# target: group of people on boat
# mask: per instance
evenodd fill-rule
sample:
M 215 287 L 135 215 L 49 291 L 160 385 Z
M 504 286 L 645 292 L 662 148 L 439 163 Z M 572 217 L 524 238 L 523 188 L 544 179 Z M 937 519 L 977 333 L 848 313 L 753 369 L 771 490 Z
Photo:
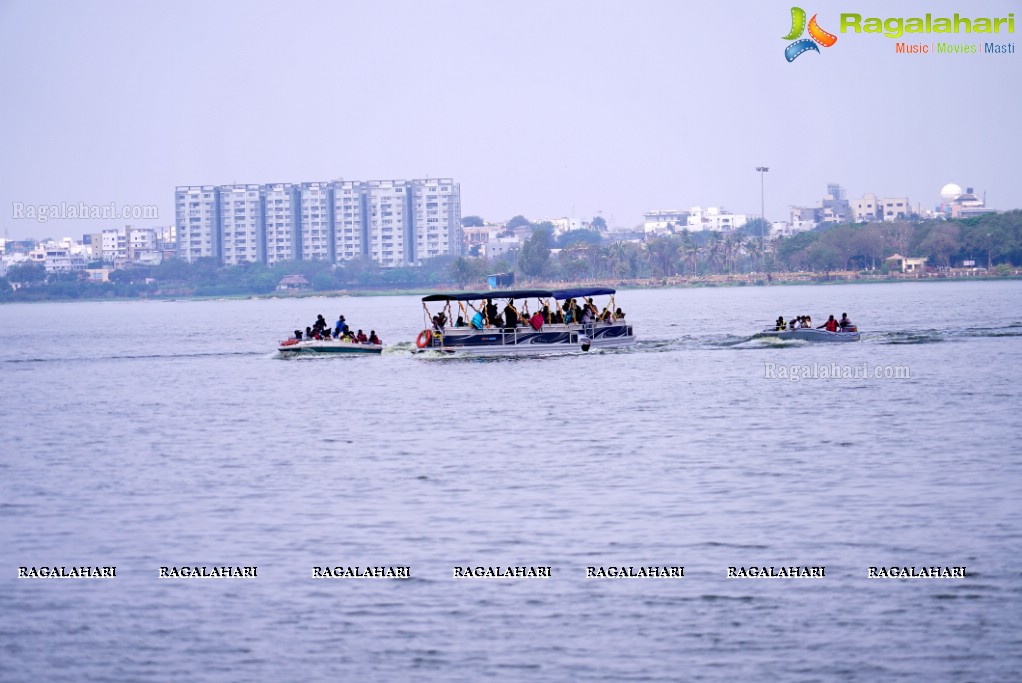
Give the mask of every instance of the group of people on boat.
M 458 315 L 453 326 L 457 328 L 472 327 L 476 329 L 487 327 L 510 329 L 521 326 L 530 326 L 536 330 L 541 329 L 544 324 L 587 324 L 601 321 L 608 322 L 624 319 L 625 315 L 620 306 L 612 312 L 609 304 L 601 312 L 589 296 L 581 305 L 573 298 L 567 299 L 552 310 L 548 303 L 544 303 L 539 311 L 529 314 L 528 302 L 524 301 L 520 310 L 514 305 L 514 299 L 509 299 L 502 310 L 492 299 L 487 299 L 477 308 L 470 302 L 466 302 L 475 314 L 466 319 L 468 312 L 461 308 L 463 315 Z M 442 332 L 447 324 L 448 315 L 442 311 L 431 318 L 434 331 Z
M 813 329 L 811 316 L 806 315 L 802 316 L 797 316 L 786 322 L 783 316 L 779 316 L 775 323 L 775 327 L 776 331 L 794 330 L 803 329 Z M 824 329 L 829 332 L 836 332 L 855 331 L 855 326 L 848 317 L 848 313 L 842 313 L 840 320 L 835 319 L 835 315 L 830 315 L 827 321 L 822 325 L 816 327 L 815 329 Z
M 323 315 L 319 314 L 313 325 L 307 326 L 304 333 L 298 329 L 294 330 L 293 338 L 297 341 L 326 340 L 337 340 L 352 343 L 360 343 L 382 345 L 382 341 L 373 329 L 367 337 L 362 329 L 355 330 L 347 324 L 344 314 L 340 315 L 333 328 L 328 325 Z

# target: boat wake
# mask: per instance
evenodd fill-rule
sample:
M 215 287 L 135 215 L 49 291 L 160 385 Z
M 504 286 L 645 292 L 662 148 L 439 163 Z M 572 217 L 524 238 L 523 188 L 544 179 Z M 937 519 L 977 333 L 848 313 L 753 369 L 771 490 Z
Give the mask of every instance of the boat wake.
M 19 358 L 1 359 L 0 363 L 18 364 L 23 363 L 48 363 L 53 362 L 60 363 L 121 361 L 171 359 L 182 359 L 251 356 L 251 357 L 268 356 L 262 351 L 235 351 L 231 352 L 172 353 L 158 354 L 119 354 L 113 355 L 68 357 L 68 356 L 53 357 Z M 271 356 L 277 356 L 274 352 Z
M 1022 337 L 1022 322 L 1016 322 L 1000 327 L 975 327 L 955 329 L 932 329 L 893 331 L 876 333 L 864 335 L 864 340 L 876 343 L 909 345 L 960 341 L 981 338 Z
M 684 335 L 678 338 L 670 339 L 639 339 L 634 346 L 634 351 L 641 352 L 667 352 L 679 350 L 727 350 L 734 349 L 741 350 L 752 349 L 793 348 L 805 346 L 809 343 L 803 340 L 782 340 L 775 337 L 761 337 L 757 335 L 746 336 L 725 334 L 714 334 L 710 335 Z

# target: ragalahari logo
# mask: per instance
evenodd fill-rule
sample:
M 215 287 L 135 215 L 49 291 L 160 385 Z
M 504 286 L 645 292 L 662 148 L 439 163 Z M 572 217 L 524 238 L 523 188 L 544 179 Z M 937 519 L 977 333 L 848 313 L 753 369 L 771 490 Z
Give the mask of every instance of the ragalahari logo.
M 808 24 L 808 32 L 812 39 L 804 38 L 798 39 L 806 29 L 806 12 L 799 7 L 791 7 L 792 22 L 791 31 L 782 39 L 795 41 L 786 47 L 784 54 L 786 59 L 789 63 L 794 61 L 797 57 L 810 50 L 820 52 L 817 44 L 827 47 L 833 46 L 837 40 L 836 36 L 823 30 L 817 23 L 817 15 L 813 15 Z

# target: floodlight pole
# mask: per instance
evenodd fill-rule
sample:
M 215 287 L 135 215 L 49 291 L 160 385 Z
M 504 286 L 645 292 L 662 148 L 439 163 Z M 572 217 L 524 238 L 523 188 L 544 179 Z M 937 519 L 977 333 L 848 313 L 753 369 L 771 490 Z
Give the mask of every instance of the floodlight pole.
M 761 179 L 761 236 L 760 245 L 762 269 L 765 273 L 765 222 L 766 224 L 765 213 L 764 184 L 764 179 L 765 173 L 769 171 L 769 168 L 764 166 L 757 166 L 756 171 L 760 173 Z

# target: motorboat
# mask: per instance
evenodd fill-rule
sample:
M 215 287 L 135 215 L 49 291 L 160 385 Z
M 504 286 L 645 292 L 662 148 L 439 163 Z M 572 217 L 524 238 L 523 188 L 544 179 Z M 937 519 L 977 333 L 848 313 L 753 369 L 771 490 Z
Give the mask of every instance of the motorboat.
M 853 327 L 833 332 L 822 329 L 808 328 L 785 329 L 785 330 L 767 329 L 756 335 L 755 338 L 774 338 L 780 340 L 798 340 L 814 342 L 849 342 L 860 341 L 861 337 L 857 329 Z
M 300 339 L 290 338 L 279 343 L 278 352 L 283 355 L 314 354 L 381 354 L 384 347 L 380 344 L 361 343 L 338 339 Z
M 600 287 L 582 287 L 558 290 L 526 289 L 431 294 L 422 298 L 425 326 L 416 339 L 416 351 L 452 353 L 508 355 L 582 351 L 628 346 L 635 342 L 633 326 L 625 321 L 623 311 L 615 306 L 615 289 Z M 610 297 L 602 309 L 593 301 L 593 297 Z M 439 304 L 439 311 L 435 314 L 428 308 L 432 304 Z

